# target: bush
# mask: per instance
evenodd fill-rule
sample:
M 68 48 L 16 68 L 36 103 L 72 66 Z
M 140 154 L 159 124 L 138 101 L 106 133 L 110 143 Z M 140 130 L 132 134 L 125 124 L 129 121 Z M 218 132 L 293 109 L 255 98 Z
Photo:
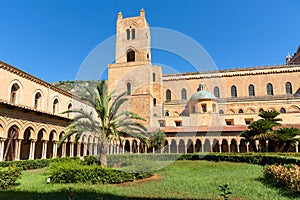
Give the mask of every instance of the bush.
M 298 192 L 300 192 L 300 167 L 297 165 L 292 164 L 290 165 L 269 165 L 265 166 L 264 171 L 263 169 L 265 179 L 269 181 L 273 181 L 282 186 L 291 190 Z
M 98 161 L 98 159 L 94 156 L 89 156 L 91 155 L 87 156 L 84 156 L 84 160 L 82 162 L 83 165 L 90 165 L 99 164 L 100 166 L 100 161 Z
M 82 161 L 76 160 L 71 161 L 51 163 L 48 171 L 50 175 L 51 182 L 56 183 L 80 183 L 103 184 L 110 184 L 126 182 L 144 178 L 149 177 L 154 173 L 152 172 L 128 173 L 129 172 L 115 170 L 110 168 L 103 168 L 98 165 L 83 165 Z
M 0 188 L 5 189 L 16 184 L 16 181 L 20 178 L 21 174 L 21 168 L 13 166 L 9 166 L 11 167 L 4 167 L 6 168 L 0 167 Z

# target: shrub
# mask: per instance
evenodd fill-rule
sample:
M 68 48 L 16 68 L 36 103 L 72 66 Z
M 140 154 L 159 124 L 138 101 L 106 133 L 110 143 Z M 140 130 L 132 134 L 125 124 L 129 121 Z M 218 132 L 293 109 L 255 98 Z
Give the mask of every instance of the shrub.
M 83 165 L 88 165 L 99 164 L 100 166 L 100 162 L 99 159 L 98 159 L 94 156 L 89 156 L 91 155 L 87 156 L 84 156 L 84 160 L 82 162 Z
M 291 164 L 289 165 L 269 165 L 265 166 L 264 171 L 263 169 L 265 179 L 273 181 L 282 186 L 291 190 L 295 191 L 300 192 L 300 167 L 297 165 Z
M 0 188 L 5 189 L 16 184 L 16 181 L 20 178 L 21 174 L 21 168 L 13 166 L 9 166 L 11 167 L 4 167 L 6 168 L 1 167 L 0 170 Z
M 109 168 L 103 168 L 98 165 L 84 165 L 78 160 L 74 160 L 67 162 L 61 162 L 51 163 L 48 171 L 50 175 L 51 182 L 56 183 L 80 183 L 103 184 L 110 184 L 126 182 L 135 180 L 143 178 L 150 177 L 154 172 L 148 172 L 130 173 Z

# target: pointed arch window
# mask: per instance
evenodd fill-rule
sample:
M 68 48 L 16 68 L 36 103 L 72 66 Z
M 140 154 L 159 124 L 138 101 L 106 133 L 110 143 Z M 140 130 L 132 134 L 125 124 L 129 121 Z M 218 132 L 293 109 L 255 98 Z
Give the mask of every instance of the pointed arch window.
M 156 98 L 153 98 L 153 106 L 156 107 L 156 102 L 157 104 L 156 99 Z
M 13 105 L 14 104 L 18 103 L 19 94 L 20 92 L 20 88 L 18 84 L 16 83 L 12 85 L 11 90 L 10 101 Z
M 72 104 L 70 102 L 68 106 L 68 111 L 69 111 L 72 110 Z M 67 117 L 70 117 L 70 113 L 68 112 L 67 115 Z
M 286 113 L 286 109 L 282 107 L 280 110 L 280 113 Z
M 131 95 L 131 83 L 129 82 L 127 82 L 127 95 Z
M 166 90 L 166 101 L 171 101 L 171 92 L 168 88 L 168 90 Z
M 267 86 L 267 95 L 273 95 L 273 87 L 271 83 L 268 83 Z
M 245 112 L 241 109 L 239 109 L 238 113 L 241 114 Z
M 220 97 L 219 89 L 220 88 L 216 86 L 215 88 L 214 86 L 214 96 L 218 98 Z
M 34 109 L 35 109 L 38 110 L 36 109 L 41 109 L 41 103 L 42 97 L 40 92 L 38 92 L 35 94 L 34 101 Z
M 185 88 L 184 87 L 181 91 L 181 99 L 183 100 L 187 100 L 187 92 Z
M 224 114 L 224 112 L 225 111 L 221 110 L 220 109 L 219 114 Z
M 232 98 L 236 98 L 237 96 L 237 90 L 236 86 L 233 85 L 231 88 L 231 96 Z
M 133 49 L 129 49 L 127 52 L 127 62 L 134 62 L 135 60 L 135 51 Z
M 286 89 L 286 94 L 292 94 L 292 84 L 289 82 L 288 81 L 285 85 Z
M 52 106 L 53 110 L 52 108 L 53 114 L 57 114 L 59 112 L 58 107 L 59 109 L 59 102 L 57 98 L 53 101 L 53 108 Z
M 130 40 L 130 30 L 128 28 L 126 31 L 127 40 Z
M 255 90 L 254 85 L 250 84 L 248 87 L 249 96 L 255 96 Z

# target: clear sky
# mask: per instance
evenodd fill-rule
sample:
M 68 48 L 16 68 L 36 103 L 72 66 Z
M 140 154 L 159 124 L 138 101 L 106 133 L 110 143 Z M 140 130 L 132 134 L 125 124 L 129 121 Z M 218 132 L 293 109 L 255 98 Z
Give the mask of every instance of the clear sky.
M 89 53 L 100 43 L 115 34 L 115 26 L 118 12 L 122 11 L 124 17 L 128 17 L 138 15 L 141 8 L 145 9 L 147 20 L 152 27 L 162 27 L 172 29 L 188 35 L 202 45 L 212 58 L 219 69 L 280 64 L 285 62 L 286 53 L 294 54 L 300 44 L 300 0 L 294 0 L 25 0 L 0 0 L 0 24 L 1 28 L 0 35 L 0 60 L 12 65 L 50 83 L 61 80 L 74 80 L 79 67 Z M 190 71 L 189 67 L 185 66 L 185 62 L 176 59 L 164 52 L 154 51 L 152 55 L 152 62 L 170 66 L 180 72 Z

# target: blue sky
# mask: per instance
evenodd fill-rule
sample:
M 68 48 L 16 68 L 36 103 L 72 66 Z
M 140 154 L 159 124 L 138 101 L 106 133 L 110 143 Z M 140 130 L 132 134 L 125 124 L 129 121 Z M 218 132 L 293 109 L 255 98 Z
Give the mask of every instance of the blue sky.
M 300 44 L 300 1 L 296 0 L 189 0 L 74 0 L 9 0 L 5 1 L 0 0 L 1 15 L 0 20 L 1 27 L 0 36 L 0 60 L 12 65 L 50 83 L 61 80 L 74 80 L 81 64 L 89 53 L 100 43 L 115 34 L 115 25 L 118 11 L 122 11 L 124 17 L 139 15 L 140 8 L 145 8 L 147 21 L 153 27 L 163 27 L 178 31 L 192 38 L 202 45 L 212 58 L 219 69 L 280 64 L 285 62 L 286 53 L 294 54 Z M 152 62 L 170 66 L 180 72 L 192 71 L 185 61 L 165 52 L 152 51 Z

